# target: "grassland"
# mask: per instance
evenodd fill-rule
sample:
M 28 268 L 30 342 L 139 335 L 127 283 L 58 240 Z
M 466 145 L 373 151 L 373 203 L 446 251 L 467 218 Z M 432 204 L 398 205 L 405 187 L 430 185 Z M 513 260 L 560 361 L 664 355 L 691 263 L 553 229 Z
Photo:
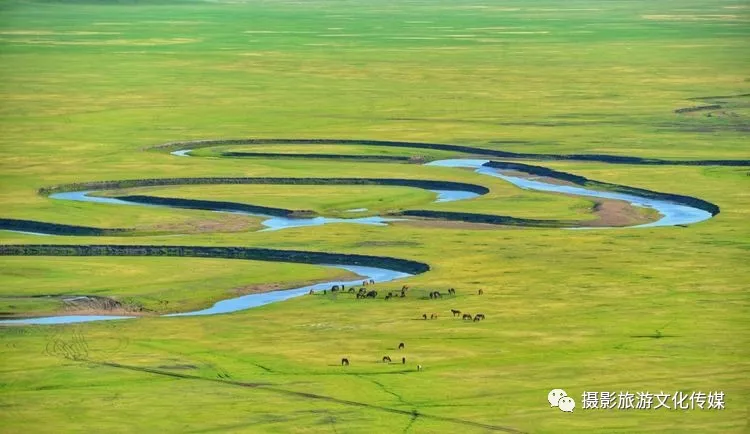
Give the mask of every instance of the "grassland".
M 678 114 L 675 109 L 715 102 L 693 98 L 750 93 L 748 48 L 750 10 L 742 0 L 592 1 L 376 1 L 107 3 L 0 1 L 0 196 L 3 217 L 112 228 L 138 228 L 138 234 L 121 237 L 41 237 L 0 231 L 0 243 L 105 244 L 154 244 L 263 247 L 390 256 L 427 262 L 433 270 L 407 281 L 415 295 L 392 302 L 336 297 L 305 297 L 229 315 L 195 318 L 150 318 L 73 326 L 0 327 L 0 432 L 449 432 L 483 432 L 502 426 L 525 432 L 745 432 L 750 398 L 749 250 L 750 184 L 747 168 L 614 165 L 563 161 L 535 163 L 602 181 L 703 198 L 722 207 L 716 218 L 688 227 L 586 231 L 499 228 L 489 231 L 461 227 L 340 225 L 257 233 L 258 219 L 199 211 L 54 201 L 36 193 L 40 187 L 84 181 L 187 176 L 368 177 L 450 180 L 486 185 L 492 192 L 460 208 L 528 218 L 589 218 L 590 202 L 521 190 L 465 170 L 379 162 L 217 157 L 215 148 L 195 151 L 204 158 L 182 158 L 143 149 L 175 140 L 253 137 L 376 139 L 449 143 L 520 152 L 591 153 L 677 159 L 748 159 L 748 98 L 721 98 L 723 110 Z M 155 299 L 200 306 L 239 287 L 261 283 L 290 284 L 324 277 L 330 270 L 312 266 L 203 259 L 2 257 L 0 261 L 0 294 L 104 294 L 153 304 Z M 339 213 L 343 207 L 393 208 L 431 199 L 421 190 L 372 187 L 331 191 L 292 186 L 217 187 L 211 197 Z M 727 404 L 723 411 L 582 411 L 579 394 L 592 391 L 725 391 Z M 229 146 L 227 150 L 445 156 L 434 151 L 383 148 L 273 145 L 264 147 Z M 546 394 L 563 387 L 580 405 L 572 415 L 548 407 Z M 484 322 L 466 323 L 450 318 L 450 308 L 487 314 Z M 457 297 L 434 301 L 422 297 L 426 289 L 457 288 Z M 377 363 L 384 354 L 401 357 L 397 343 L 406 342 L 407 365 Z M 52 311 L 59 304 L 22 304 L 13 314 Z M 168 194 L 201 199 L 204 187 L 171 188 Z M 419 321 L 422 313 L 440 313 L 439 320 Z M 432 204 L 436 209 L 458 210 L 459 204 Z M 353 361 L 347 369 L 338 365 L 342 356 Z

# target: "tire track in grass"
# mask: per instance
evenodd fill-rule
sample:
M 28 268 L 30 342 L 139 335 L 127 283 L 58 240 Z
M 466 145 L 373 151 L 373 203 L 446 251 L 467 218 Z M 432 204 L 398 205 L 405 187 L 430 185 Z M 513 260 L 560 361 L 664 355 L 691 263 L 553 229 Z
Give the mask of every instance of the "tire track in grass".
M 511 427 L 495 425 L 463 419 L 422 413 L 415 410 L 409 411 L 356 401 L 337 398 L 330 396 L 306 392 L 295 391 L 282 388 L 272 383 L 258 383 L 216 378 L 208 378 L 185 373 L 173 372 L 152 368 L 127 365 L 114 362 L 100 362 L 87 360 L 86 363 L 102 366 L 170 377 L 178 379 L 183 379 L 221 383 L 227 385 L 252 389 L 258 389 L 283 395 L 312 400 L 316 400 L 349 406 L 363 408 L 411 417 L 410 427 L 416 420 L 420 418 L 452 423 L 460 425 L 476 427 L 494 431 L 520 434 L 525 432 Z

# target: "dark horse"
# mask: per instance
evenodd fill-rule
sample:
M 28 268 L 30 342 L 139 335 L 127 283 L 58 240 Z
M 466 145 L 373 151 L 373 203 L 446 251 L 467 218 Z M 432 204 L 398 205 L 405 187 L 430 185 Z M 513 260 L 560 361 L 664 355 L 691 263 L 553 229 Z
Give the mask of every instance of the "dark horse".
M 391 362 L 391 358 L 388 356 L 384 356 L 382 360 L 384 364 L 385 363 L 389 363 Z
M 461 315 L 461 311 L 460 310 L 452 309 L 451 310 L 451 311 L 454 317 L 459 316 L 457 315 Z
M 402 342 L 401 342 L 398 347 L 398 349 L 403 349 L 405 348 L 405 344 Z
M 342 358 L 341 361 L 341 365 L 344 366 L 349 366 L 349 362 L 348 358 Z
M 462 319 L 465 320 L 472 320 L 472 315 L 470 314 L 463 314 Z

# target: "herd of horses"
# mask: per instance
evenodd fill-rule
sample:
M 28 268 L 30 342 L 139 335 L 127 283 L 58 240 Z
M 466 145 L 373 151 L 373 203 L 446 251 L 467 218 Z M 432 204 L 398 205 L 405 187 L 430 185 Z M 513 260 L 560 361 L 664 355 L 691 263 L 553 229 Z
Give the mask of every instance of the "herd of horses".
M 382 358 L 382 363 L 392 363 L 392 360 L 390 356 L 386 355 Z M 342 358 L 341 361 L 341 365 L 344 366 L 349 366 L 350 362 L 348 358 Z M 398 346 L 398 349 L 401 350 L 405 349 L 405 343 L 401 342 Z M 417 370 L 421 372 L 423 368 L 422 365 L 417 365 Z M 402 357 L 401 362 L 402 364 L 406 364 L 406 357 Z
M 347 289 L 344 285 L 333 285 L 330 289 L 331 293 L 343 292 L 355 294 L 357 299 L 375 299 L 378 295 L 378 291 L 374 290 L 368 290 L 366 286 L 376 284 L 373 279 L 362 281 L 362 286 L 358 289 L 353 286 Z M 451 309 L 452 317 L 459 317 L 463 320 L 468 321 L 477 322 L 485 319 L 485 315 L 481 313 L 473 315 L 469 313 L 464 313 L 456 309 Z M 409 289 L 409 285 L 403 285 L 400 291 L 390 291 L 383 299 L 388 300 L 392 298 L 405 298 Z M 429 291 L 429 299 L 441 299 L 443 295 L 440 291 Z M 341 358 L 341 366 L 350 366 L 349 358 Z M 392 363 L 391 356 L 385 355 L 382 359 L 382 363 Z M 455 296 L 457 291 L 453 288 L 449 288 L 446 294 Z M 438 313 L 430 313 L 429 319 L 433 320 L 438 319 Z M 398 350 L 403 350 L 406 346 L 402 341 L 398 346 Z M 478 289 L 477 294 L 481 296 L 484 292 L 483 289 Z M 401 363 L 406 365 L 406 357 L 401 357 Z M 429 314 L 423 313 L 422 319 L 427 320 Z M 417 370 L 422 371 L 422 365 L 417 365 Z M 313 295 L 315 292 L 311 289 L 308 294 Z M 328 290 L 323 290 L 323 295 L 327 294 Z

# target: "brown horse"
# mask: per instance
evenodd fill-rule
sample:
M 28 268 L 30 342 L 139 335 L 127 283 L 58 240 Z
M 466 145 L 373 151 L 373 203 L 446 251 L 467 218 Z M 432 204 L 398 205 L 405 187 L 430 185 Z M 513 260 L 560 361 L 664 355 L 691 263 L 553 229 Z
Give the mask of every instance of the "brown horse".
M 427 314 L 423 314 L 422 316 L 424 320 L 427 320 Z
M 463 314 L 462 319 L 465 320 L 472 320 L 472 315 L 467 313 L 465 314 Z
M 484 291 L 483 293 L 483 289 L 479 289 L 478 291 L 478 295 L 483 295 Z
M 404 357 L 402 357 L 402 364 L 405 364 L 406 362 L 406 358 Z
M 460 310 L 452 309 L 451 310 L 451 311 L 454 317 L 461 315 L 461 311 Z
M 398 347 L 399 351 L 400 349 L 404 349 L 405 348 L 405 344 L 402 342 L 401 342 Z
M 384 364 L 385 363 L 391 363 L 391 358 L 388 356 L 384 356 L 382 360 Z
M 349 366 L 349 362 L 348 358 L 342 358 L 341 361 L 341 365 L 344 366 Z
M 436 313 L 432 313 L 430 317 L 430 319 L 436 319 L 438 318 L 438 314 Z

